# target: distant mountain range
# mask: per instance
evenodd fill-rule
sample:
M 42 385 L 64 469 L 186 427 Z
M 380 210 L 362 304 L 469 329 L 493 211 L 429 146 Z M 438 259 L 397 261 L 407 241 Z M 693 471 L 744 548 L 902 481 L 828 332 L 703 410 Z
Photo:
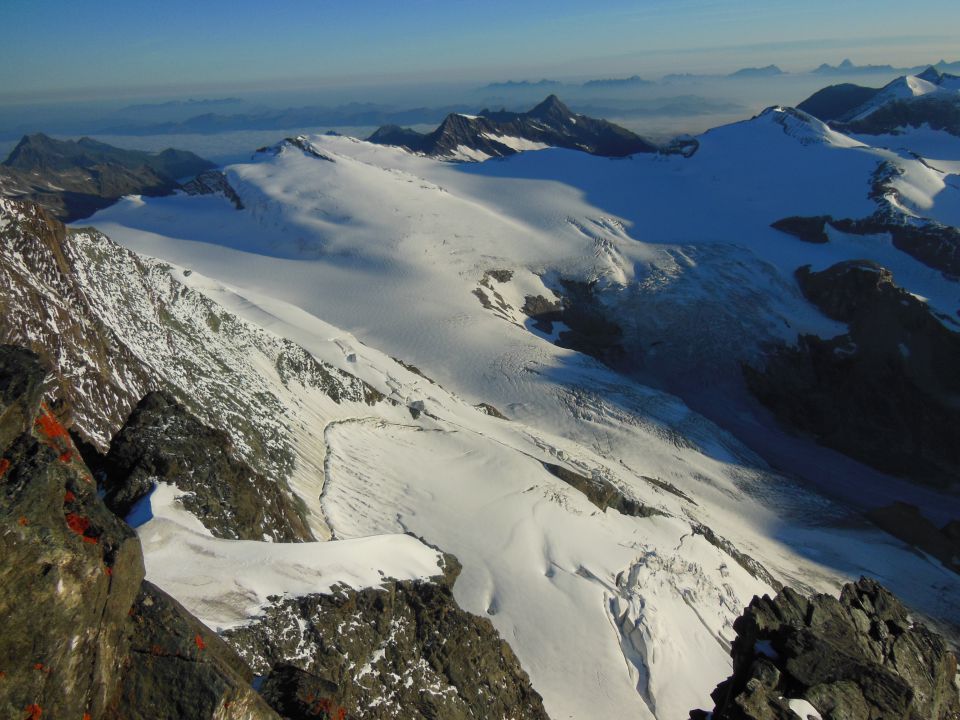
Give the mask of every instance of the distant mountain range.
M 735 78 L 745 78 L 768 77 L 786 74 L 777 65 L 771 64 L 763 67 L 751 67 L 741 69 L 729 74 L 728 77 Z
M 426 134 L 395 126 L 383 126 L 367 139 L 378 144 L 398 146 L 427 156 L 453 160 L 474 161 L 511 155 L 524 150 L 558 147 L 580 150 L 595 155 L 619 157 L 641 152 L 653 152 L 657 150 L 655 145 L 626 129 L 609 122 L 575 114 L 553 94 L 527 113 L 483 110 L 479 115 L 450 114 L 436 130 Z
M 871 64 L 865 65 L 857 65 L 849 59 L 845 59 L 836 66 L 823 63 L 811 73 L 822 75 L 840 75 L 863 74 L 894 73 L 914 74 L 923 70 L 927 66 L 903 67 L 896 67 L 888 64 L 876 65 Z M 960 61 L 950 63 L 942 59 L 932 65 L 941 72 L 960 71 Z
M 86 217 L 126 194 L 165 195 L 180 187 L 178 180 L 196 175 L 213 167 L 212 163 L 190 152 L 170 149 L 157 153 L 121 149 L 87 138 L 76 141 L 62 141 L 40 133 L 24 136 L 0 167 L 0 194 L 37 203 L 49 210 L 58 218 L 67 222 Z

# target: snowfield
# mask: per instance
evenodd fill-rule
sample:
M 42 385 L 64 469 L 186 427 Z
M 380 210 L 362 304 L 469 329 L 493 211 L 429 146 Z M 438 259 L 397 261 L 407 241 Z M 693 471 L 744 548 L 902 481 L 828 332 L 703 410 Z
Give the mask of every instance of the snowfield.
M 153 519 L 140 527 L 149 578 L 214 627 L 232 627 L 257 612 L 267 594 L 321 592 L 340 580 L 356 587 L 435 573 L 438 555 L 405 532 L 455 555 L 464 567 L 453 593 L 465 610 L 488 617 L 513 648 L 553 718 L 676 718 L 711 704 L 708 694 L 728 673 L 732 623 L 755 593 L 774 592 L 769 579 L 827 592 L 864 573 L 876 577 L 921 613 L 956 627 L 960 577 L 864 522 L 847 506 L 819 494 L 792 472 L 776 472 L 736 437 L 669 393 L 612 371 L 591 358 L 555 345 L 521 311 L 527 296 L 551 298 L 560 278 L 592 283 L 631 336 L 649 339 L 643 371 L 660 387 L 703 388 L 721 383 L 766 340 L 844 331 L 803 300 L 792 273 L 806 263 L 819 270 L 845 259 L 870 258 L 890 268 L 898 282 L 951 318 L 960 307 L 960 285 L 893 248 L 888 238 L 831 233 L 831 243 L 812 246 L 768 227 L 788 215 L 869 216 L 877 206 L 868 196 L 871 176 L 882 161 L 904 168 L 896 186 L 910 209 L 947 222 L 960 214 L 956 146 L 945 145 L 938 163 L 840 135 L 806 115 L 777 107 L 752 120 L 706 132 L 694 157 L 640 155 L 616 161 L 552 148 L 472 165 L 446 163 L 341 136 L 309 139 L 331 163 L 287 145 L 225 170 L 246 208 L 240 212 L 221 197 L 127 198 L 87 221 L 126 247 L 172 264 L 177 281 L 265 332 L 294 341 L 318 359 L 367 382 L 388 398 L 377 405 L 336 406 L 309 389 L 277 389 L 291 413 L 289 426 L 302 471 L 291 484 L 314 512 L 314 528 L 328 543 L 288 546 L 213 540 L 176 502 L 174 488 L 160 487 L 152 497 Z M 646 510 L 637 517 L 598 507 L 547 468 L 554 465 L 617 490 Z M 825 484 L 844 485 L 847 467 L 807 445 Z M 900 485 L 850 491 L 878 502 Z M 490 403 L 510 420 L 479 411 L 479 403 Z M 941 148 L 920 134 L 924 148 Z

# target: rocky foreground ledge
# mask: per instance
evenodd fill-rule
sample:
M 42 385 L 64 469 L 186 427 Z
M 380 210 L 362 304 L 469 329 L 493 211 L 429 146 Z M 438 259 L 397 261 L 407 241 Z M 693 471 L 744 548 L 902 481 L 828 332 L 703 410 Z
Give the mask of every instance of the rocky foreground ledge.
M 773 599 L 756 597 L 734 625 L 737 635 L 732 648 L 733 674 L 712 692 L 715 707 L 711 713 L 700 710 L 691 711 L 690 720 L 810 720 L 957 720 L 960 716 L 960 698 L 957 660 L 942 637 L 912 619 L 907 609 L 894 596 L 875 581 L 864 578 L 843 587 L 839 600 L 826 594 L 807 598 L 786 587 Z
M 250 512 L 257 491 L 272 499 L 261 478 L 227 453 L 227 436 L 205 426 L 168 397 L 152 392 L 138 406 L 93 473 L 64 425 L 41 399 L 51 381 L 37 355 L 23 347 L 0 345 L 0 602 L 0 718 L 16 720 L 439 720 L 547 720 L 542 702 L 513 653 L 487 619 L 470 615 L 457 606 L 451 591 L 460 565 L 449 555 L 444 576 L 412 583 L 385 579 L 378 588 L 339 588 L 332 594 L 276 599 L 263 616 L 221 638 L 171 597 L 144 579 L 143 553 L 137 536 L 118 514 L 157 483 L 171 478 L 196 489 L 188 508 L 213 534 L 231 539 L 286 528 L 279 539 L 298 540 L 294 512 L 282 512 L 282 502 L 261 502 L 261 513 Z

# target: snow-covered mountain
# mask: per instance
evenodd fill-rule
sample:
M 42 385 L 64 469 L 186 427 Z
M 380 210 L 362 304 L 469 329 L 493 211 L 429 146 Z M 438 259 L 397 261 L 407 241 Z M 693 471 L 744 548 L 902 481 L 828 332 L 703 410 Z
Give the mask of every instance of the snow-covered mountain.
M 907 498 L 940 526 L 956 512 L 956 495 L 890 477 L 780 429 L 747 392 L 740 366 L 765 361 L 770 343 L 793 347 L 801 334 L 833 339 L 850 331 L 845 321 L 820 312 L 793 277 L 803 265 L 818 273 L 850 261 L 869 260 L 886 269 L 947 332 L 956 333 L 957 283 L 928 242 L 897 240 L 891 227 L 957 226 L 959 147 L 949 135 L 929 130 L 902 138 L 923 154 L 877 147 L 839 133 L 803 112 L 773 107 L 754 119 L 705 133 L 692 156 L 647 153 L 614 160 L 562 148 L 518 153 L 494 163 L 451 163 L 345 137 L 317 136 L 280 144 L 224 171 L 227 184 L 207 183 L 208 194 L 127 198 L 91 219 L 100 232 L 77 229 L 63 235 L 60 254 L 9 242 L 3 262 L 16 298 L 61 298 L 64 284 L 86 302 L 81 329 L 95 321 L 137 368 L 147 368 L 207 423 L 232 435 L 242 456 L 302 501 L 314 537 L 334 537 L 314 556 L 314 545 L 271 545 L 211 537 L 170 485 L 158 486 L 139 531 L 149 578 L 212 627 L 244 641 L 250 659 L 263 663 L 262 628 L 290 628 L 285 662 L 308 663 L 306 627 L 287 601 L 328 590 L 339 580 L 361 591 L 383 574 L 404 582 L 438 573 L 436 552 L 399 534 L 410 533 L 456 557 L 463 567 L 452 594 L 463 609 L 487 618 L 512 648 L 551 717 L 682 717 L 729 674 L 733 621 L 754 594 L 773 591 L 780 583 L 831 591 L 863 573 L 881 578 L 916 611 L 955 629 L 960 576 L 868 523 L 861 513 Z M 81 408 L 99 364 L 79 329 L 53 358 Z M 22 342 L 51 337 L 67 301 L 29 300 L 4 317 Z M 809 243 L 770 226 L 787 217 L 818 218 L 827 242 Z M 105 417 L 77 411 L 79 430 L 100 443 L 120 426 L 124 409 Z M 15 238 L 36 219 L 8 204 L 2 225 Z M 118 395 L 114 408 L 130 408 L 147 383 Z M 316 575 L 295 572 L 306 556 L 317 558 Z M 239 203 L 216 193 L 230 187 Z M 952 235 L 935 235 L 948 250 Z
M 481 161 L 494 157 L 504 157 L 523 151 L 557 147 L 574 149 L 602 156 L 621 157 L 637 153 L 657 151 L 653 144 L 630 131 L 609 122 L 574 113 L 562 103 L 556 95 L 551 95 L 530 111 L 523 113 L 484 110 L 478 115 L 450 114 L 434 132 L 426 134 L 395 126 L 383 126 L 368 138 L 368 142 L 404 148 L 412 152 L 444 160 Z
M 851 84 L 837 85 L 824 88 L 800 104 L 800 108 L 815 115 L 847 133 L 872 135 L 899 134 L 902 129 L 927 127 L 960 136 L 960 77 L 939 71 L 936 67 L 930 66 L 920 74 L 900 76 L 881 88 L 869 88 Z

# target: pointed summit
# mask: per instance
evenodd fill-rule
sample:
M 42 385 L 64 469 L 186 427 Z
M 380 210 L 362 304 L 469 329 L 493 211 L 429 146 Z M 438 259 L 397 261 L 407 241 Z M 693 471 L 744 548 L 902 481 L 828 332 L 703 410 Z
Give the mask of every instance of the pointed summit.
M 916 76 L 920 79 L 937 84 L 941 83 L 942 76 L 935 66 L 931 65 L 921 73 Z
M 532 117 L 550 119 L 568 118 L 574 116 L 571 111 L 555 94 L 551 94 L 546 99 L 529 111 L 528 115 Z

